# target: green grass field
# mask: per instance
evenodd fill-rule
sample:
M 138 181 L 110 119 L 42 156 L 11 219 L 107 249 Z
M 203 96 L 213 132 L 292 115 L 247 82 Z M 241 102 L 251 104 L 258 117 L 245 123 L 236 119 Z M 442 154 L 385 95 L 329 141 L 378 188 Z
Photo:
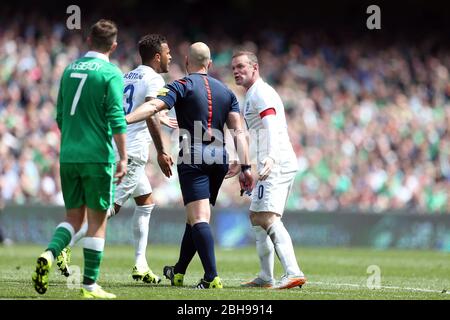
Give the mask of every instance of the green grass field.
M 106 289 L 116 294 L 119 299 L 194 300 L 207 300 L 211 299 L 226 300 L 262 300 L 373 299 L 450 299 L 450 294 L 444 291 L 450 291 L 450 253 L 424 251 L 408 251 L 392 250 L 382 251 L 360 248 L 296 248 L 297 257 L 309 282 L 302 288 L 286 290 L 248 289 L 240 288 L 240 282 L 250 279 L 258 272 L 257 254 L 253 247 L 229 250 L 217 249 L 216 254 L 219 274 L 224 282 L 224 290 L 194 290 L 189 287 L 196 284 L 203 274 L 200 262 L 196 255 L 185 276 L 185 287 L 179 288 L 171 287 L 169 281 L 164 278 L 158 286 L 132 281 L 131 274 L 134 252 L 132 246 L 106 246 L 99 283 Z M 67 288 L 67 278 L 60 275 L 55 264 L 51 272 L 49 289 L 45 295 L 40 295 L 35 292 L 31 282 L 31 275 L 34 270 L 36 259 L 44 247 L 33 245 L 15 245 L 8 247 L 0 247 L 0 299 L 79 299 L 79 291 Z M 163 266 L 173 264 L 178 256 L 178 246 L 156 246 L 150 244 L 146 254 L 153 271 L 161 276 Z M 367 270 L 370 265 L 379 266 L 381 273 L 381 280 L 379 289 L 368 289 L 367 280 L 370 275 Z M 82 248 L 74 247 L 72 257 L 72 265 L 82 266 Z M 275 269 L 276 276 L 280 277 L 282 273 L 280 264 L 276 260 Z

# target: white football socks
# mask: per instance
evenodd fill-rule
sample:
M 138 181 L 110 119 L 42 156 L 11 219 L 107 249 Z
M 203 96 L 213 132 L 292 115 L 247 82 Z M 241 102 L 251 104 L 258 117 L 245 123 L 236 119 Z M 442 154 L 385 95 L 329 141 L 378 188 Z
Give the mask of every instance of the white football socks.
M 260 266 L 261 270 L 259 274 L 259 278 L 263 280 L 268 281 L 272 280 L 274 276 L 273 271 L 274 273 L 274 245 L 268 235 L 266 230 L 265 230 L 260 226 L 258 225 L 253 227 L 256 239 L 256 247 L 260 262 Z
M 69 246 L 72 247 L 77 243 L 83 238 L 84 238 L 87 232 L 88 228 L 88 223 L 86 222 L 84 222 L 77 233 L 75 233 L 74 237 L 73 235 Z M 114 210 L 114 204 L 111 208 L 107 209 L 106 215 L 108 219 L 116 214 Z
M 146 251 L 148 239 L 149 225 L 152 210 L 155 207 L 155 203 L 150 205 L 138 206 L 135 207 L 133 218 L 133 232 L 135 244 L 135 265 L 139 268 L 148 268 L 146 257 Z
M 69 246 L 72 247 L 81 239 L 84 238 L 87 232 L 88 228 L 88 223 L 86 222 L 84 222 L 78 231 L 73 235 L 70 243 Z
M 96 283 L 95 283 L 88 285 L 84 284 L 82 285 L 84 289 L 90 292 L 93 292 L 98 286 L 98 284 Z
M 294 275 L 299 276 L 303 276 L 303 274 L 299 267 L 297 263 L 293 246 L 291 238 L 282 221 L 278 220 L 268 228 L 267 232 L 271 239 L 274 245 L 277 254 L 284 269 L 287 276 Z

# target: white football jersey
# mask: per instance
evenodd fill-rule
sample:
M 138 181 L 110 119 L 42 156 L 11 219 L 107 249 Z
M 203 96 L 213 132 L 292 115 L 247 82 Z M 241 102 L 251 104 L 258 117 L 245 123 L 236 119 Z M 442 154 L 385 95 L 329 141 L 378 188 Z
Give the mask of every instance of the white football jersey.
M 243 113 L 247 128 L 250 134 L 250 156 L 253 163 L 257 161 L 259 171 L 262 167 L 261 162 L 268 154 L 266 130 L 262 122 L 262 117 L 265 111 L 271 108 L 275 109 L 278 127 L 277 134 L 278 149 L 277 150 L 278 162 L 283 172 L 292 172 L 298 169 L 296 156 L 289 138 L 283 103 L 277 92 L 268 84 L 260 78 L 250 87 L 246 94 Z
M 156 98 L 158 92 L 165 84 L 164 80 L 161 75 L 154 71 L 150 66 L 140 65 L 135 69 L 125 74 L 124 75 L 124 89 L 123 104 L 126 115 L 130 113 L 145 102 L 146 97 Z M 144 120 L 127 126 L 127 151 L 128 157 L 131 157 L 146 161 L 148 160 L 149 144 L 151 141 L 151 137 L 147 127 L 146 121 Z M 114 145 L 115 151 L 117 147 Z

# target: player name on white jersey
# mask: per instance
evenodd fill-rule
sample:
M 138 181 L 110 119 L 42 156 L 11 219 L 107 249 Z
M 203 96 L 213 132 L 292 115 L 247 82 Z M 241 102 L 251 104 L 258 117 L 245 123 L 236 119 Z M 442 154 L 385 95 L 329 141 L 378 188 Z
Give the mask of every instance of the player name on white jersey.
M 124 75 L 124 91 L 123 104 L 126 115 L 132 112 L 137 108 L 144 103 L 147 97 L 156 98 L 158 92 L 165 84 L 164 80 L 161 75 L 154 71 L 150 66 L 140 65 L 135 69 L 125 74 Z M 149 149 L 148 148 L 151 138 L 145 120 L 134 124 L 128 125 L 127 130 L 127 156 L 147 161 Z
M 144 76 L 144 74 L 142 73 L 137 73 L 132 71 L 130 72 L 129 72 L 124 75 L 124 79 L 127 79 L 132 80 L 137 79 L 141 80 Z

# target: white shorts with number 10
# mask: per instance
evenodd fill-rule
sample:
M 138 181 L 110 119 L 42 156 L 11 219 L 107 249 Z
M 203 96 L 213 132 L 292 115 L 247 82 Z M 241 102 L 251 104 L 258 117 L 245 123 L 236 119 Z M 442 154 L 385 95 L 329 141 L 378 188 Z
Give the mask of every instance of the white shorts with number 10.
M 127 173 L 121 182 L 116 188 L 115 197 L 115 203 L 121 206 L 131 197 L 135 198 L 136 197 L 152 193 L 152 189 L 149 181 L 145 172 L 146 161 L 134 158 L 129 158 L 129 162 L 127 166 Z
M 281 216 L 283 215 L 284 209 L 292 186 L 296 175 L 297 171 L 283 172 L 281 166 L 274 166 L 271 173 L 265 181 L 260 181 L 258 180 L 252 192 L 252 201 L 250 207 L 250 211 L 257 212 L 273 212 Z

